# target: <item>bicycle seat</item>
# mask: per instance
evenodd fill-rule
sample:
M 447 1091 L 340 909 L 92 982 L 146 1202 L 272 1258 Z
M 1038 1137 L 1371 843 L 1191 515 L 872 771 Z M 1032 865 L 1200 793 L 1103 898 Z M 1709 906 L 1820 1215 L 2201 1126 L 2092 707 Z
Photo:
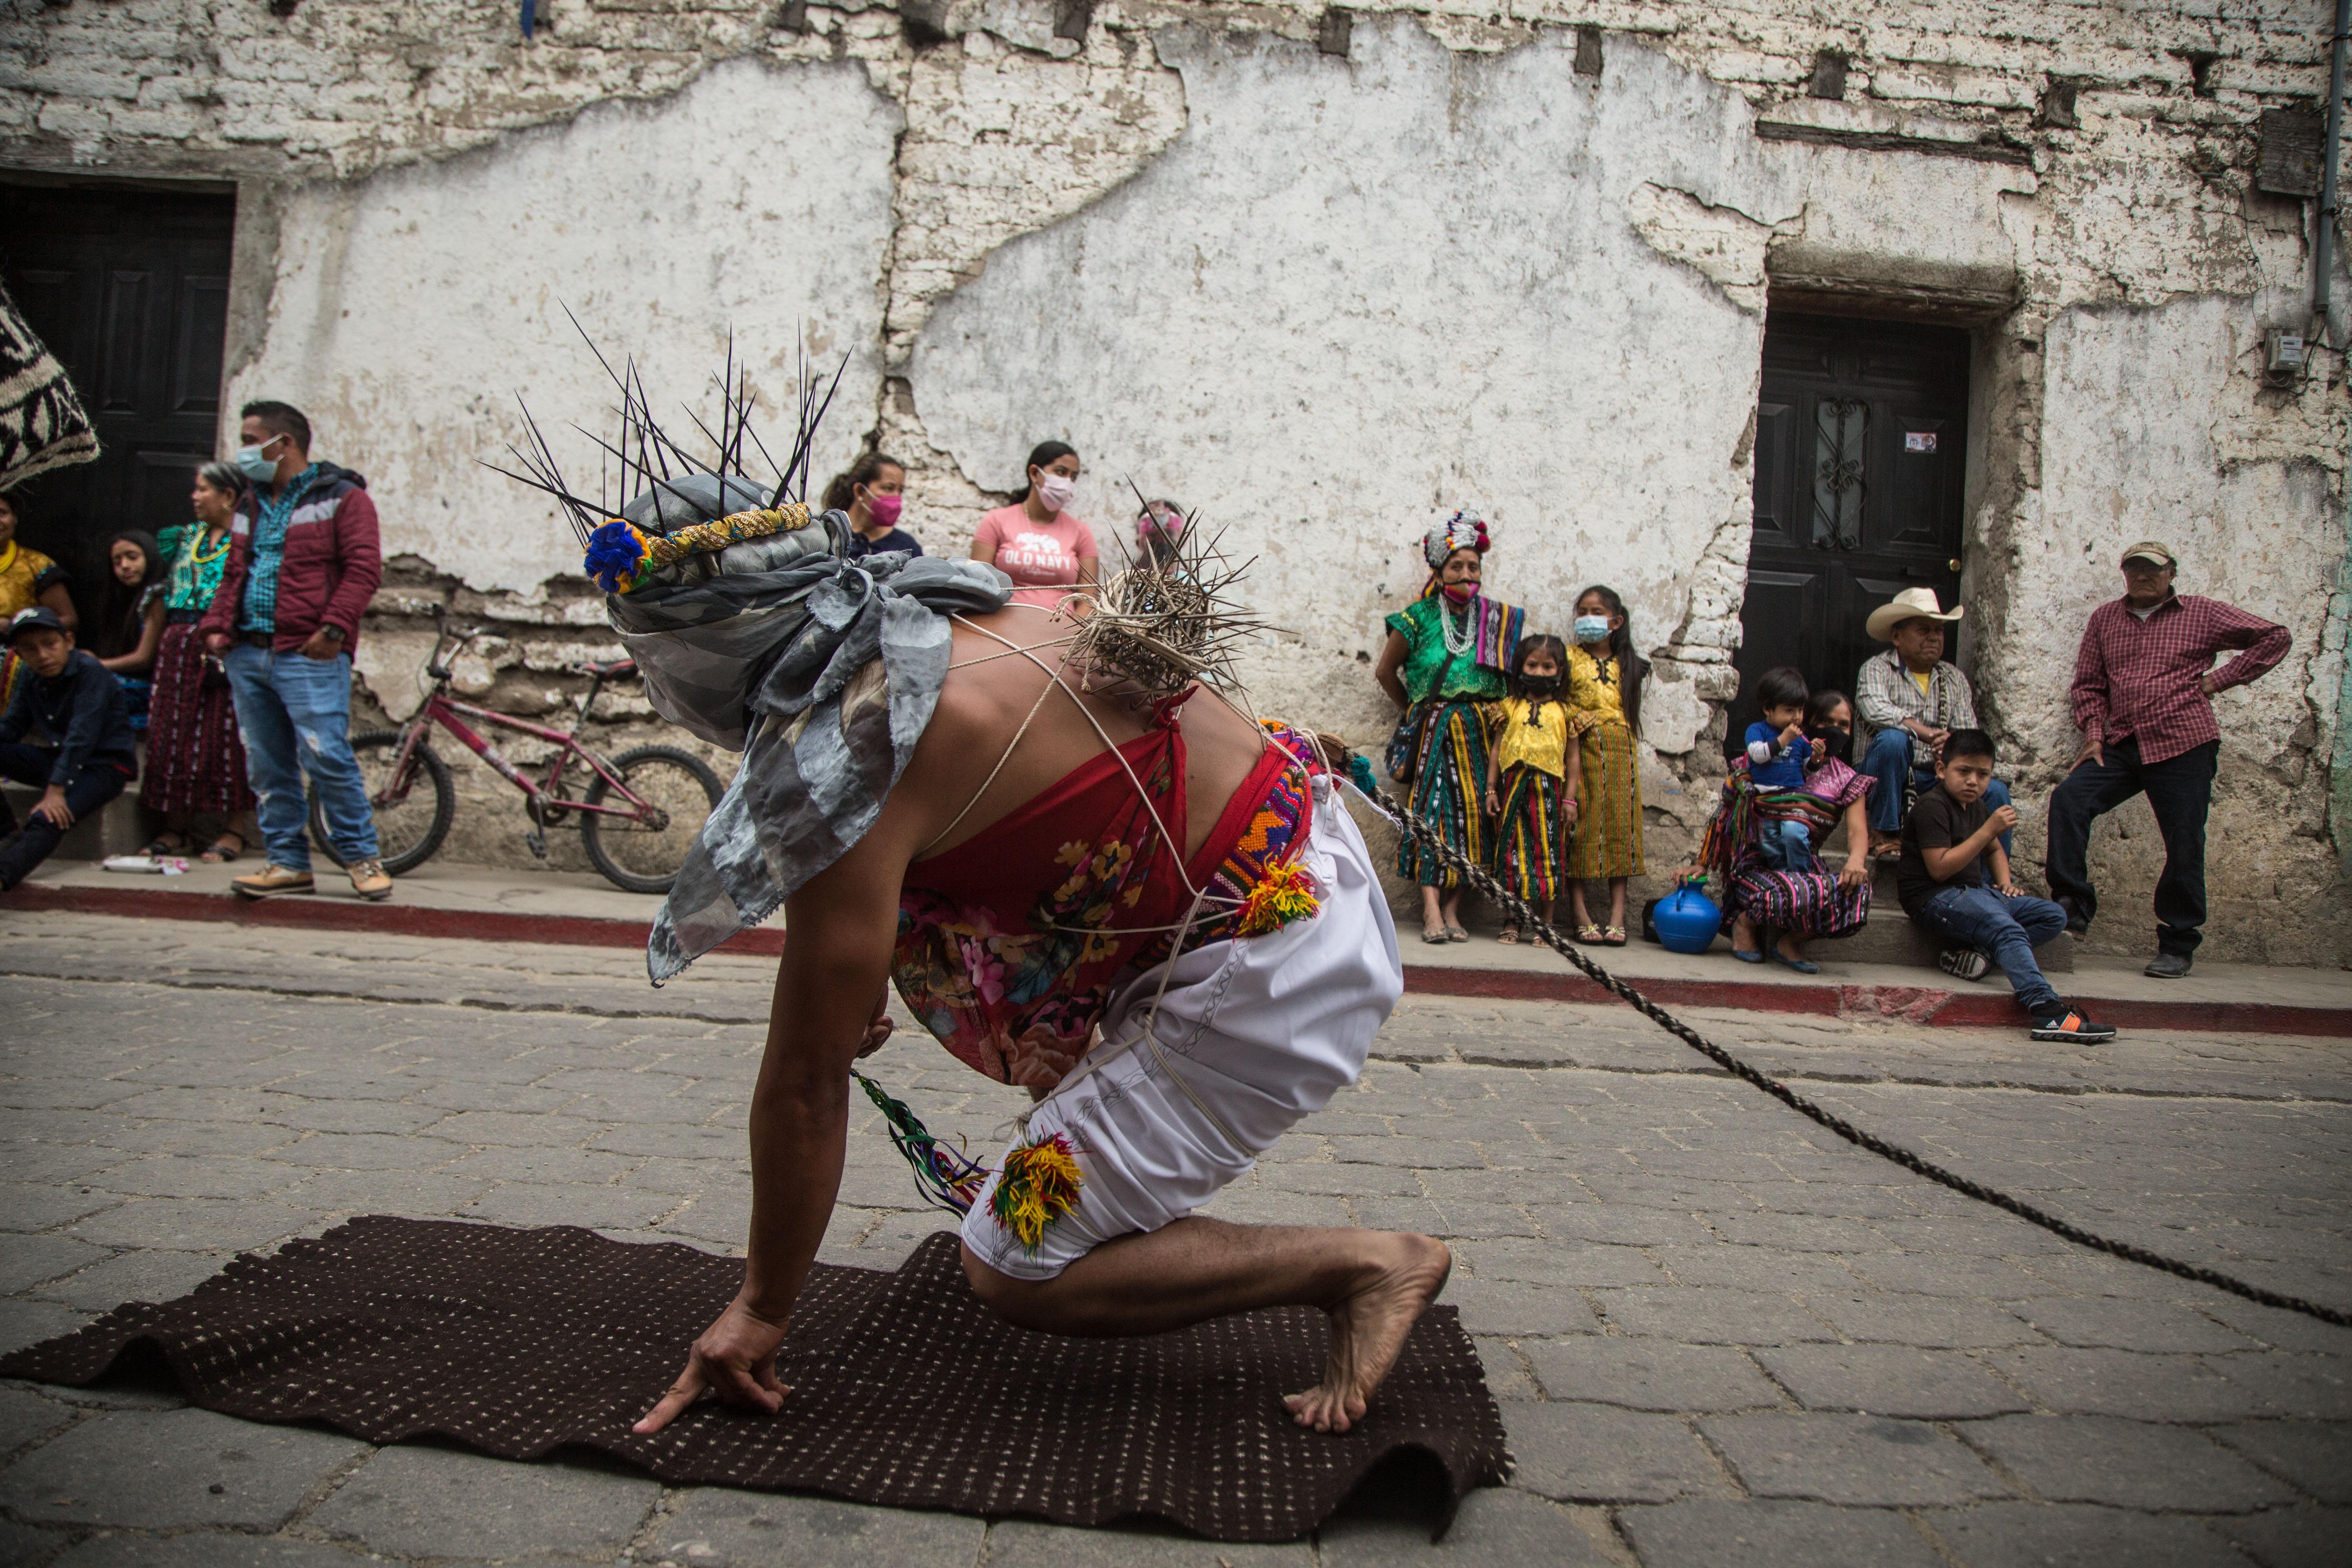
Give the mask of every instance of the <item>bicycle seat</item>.
M 629 658 L 607 663 L 583 662 L 576 667 L 581 673 L 602 679 L 611 679 L 635 673 L 636 668 L 634 661 Z

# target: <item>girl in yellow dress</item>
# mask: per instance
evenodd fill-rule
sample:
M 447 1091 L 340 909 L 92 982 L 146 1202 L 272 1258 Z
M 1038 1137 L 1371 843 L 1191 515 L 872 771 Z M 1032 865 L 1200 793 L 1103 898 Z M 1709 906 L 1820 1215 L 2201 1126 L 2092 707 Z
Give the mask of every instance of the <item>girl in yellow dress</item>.
M 68 592 L 67 574 L 54 560 L 16 541 L 19 518 L 14 500 L 0 494 L 0 627 L 26 610 L 43 606 L 55 612 L 69 633 L 77 627 L 78 617 Z M 12 698 L 20 666 L 12 648 L 0 649 L 0 706 Z
M 1577 804 L 1567 782 L 1570 753 L 1569 713 L 1560 698 L 1567 649 L 1559 637 L 1538 634 L 1522 638 L 1515 647 L 1509 676 L 1509 695 L 1485 707 L 1488 741 L 1485 804 L 1487 816 L 1497 817 L 1492 870 L 1509 890 L 1534 905 L 1548 922 L 1559 885 Z M 1515 921 L 1505 925 L 1498 940 L 1512 944 L 1520 939 Z
M 1573 801 L 1575 831 L 1565 867 L 1579 942 L 1625 945 L 1626 879 L 1643 871 L 1643 812 L 1634 744 L 1642 679 L 1647 666 L 1634 652 L 1623 602 L 1612 588 L 1594 584 L 1578 596 L 1573 645 L 1567 650 L 1567 722 L 1577 742 L 1567 751 L 1566 787 Z M 1605 928 L 1592 921 L 1586 907 L 1584 881 L 1602 879 L 1610 883 L 1610 917 Z

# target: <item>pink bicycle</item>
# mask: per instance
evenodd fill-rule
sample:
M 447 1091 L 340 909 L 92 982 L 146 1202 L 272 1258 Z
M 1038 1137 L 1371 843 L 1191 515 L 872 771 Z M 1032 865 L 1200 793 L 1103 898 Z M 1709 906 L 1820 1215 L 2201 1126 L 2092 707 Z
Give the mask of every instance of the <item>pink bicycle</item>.
M 536 857 L 546 858 L 545 832 L 577 813 L 584 852 L 601 874 L 625 891 L 666 893 L 724 786 L 703 760 L 677 747 L 639 746 L 606 760 L 583 744 L 575 734 L 606 681 L 636 672 L 633 661 L 575 665 L 591 681 L 568 732 L 450 698 L 451 670 L 443 659 L 444 647 L 465 645 L 483 630 L 454 632 L 443 627 L 426 668 L 435 683 L 419 712 L 399 729 L 362 731 L 351 739 L 373 810 L 383 866 L 396 877 L 423 864 L 439 849 L 455 818 L 456 795 L 449 769 L 426 742 L 427 731 L 440 725 L 522 793 L 532 825 L 526 839 Z M 464 721 L 469 718 L 536 738 L 555 747 L 543 781 L 533 782 Z M 310 798 L 310 832 L 315 844 L 340 865 L 316 790 Z M 567 796 L 565 773 L 576 761 L 588 775 L 579 799 Z

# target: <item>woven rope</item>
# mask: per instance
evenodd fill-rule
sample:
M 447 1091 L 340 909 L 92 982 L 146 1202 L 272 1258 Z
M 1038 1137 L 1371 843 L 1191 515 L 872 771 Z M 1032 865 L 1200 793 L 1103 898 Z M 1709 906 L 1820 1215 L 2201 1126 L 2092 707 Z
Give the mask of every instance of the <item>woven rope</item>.
M 777 508 L 754 510 L 729 514 L 716 521 L 690 525 L 666 535 L 647 538 L 643 569 L 647 570 L 671 565 L 692 554 L 724 549 L 731 544 L 808 526 L 811 520 L 810 508 L 798 502 Z
M 2090 1232 L 2011 1194 L 1970 1180 L 1853 1125 L 1696 1032 L 1570 945 L 1560 933 L 1486 869 L 1451 847 L 1433 826 L 1382 791 L 1370 798 L 1395 826 L 1517 919 L 1523 932 L 1531 931 L 1596 983 L 1730 1073 L 1858 1146 L 1967 1196 L 2001 1209 L 2076 1244 L 2240 1296 L 2262 1305 L 2301 1313 L 2332 1324 L 2352 1327 L 2352 1314 L 2258 1287 L 2221 1273 Z

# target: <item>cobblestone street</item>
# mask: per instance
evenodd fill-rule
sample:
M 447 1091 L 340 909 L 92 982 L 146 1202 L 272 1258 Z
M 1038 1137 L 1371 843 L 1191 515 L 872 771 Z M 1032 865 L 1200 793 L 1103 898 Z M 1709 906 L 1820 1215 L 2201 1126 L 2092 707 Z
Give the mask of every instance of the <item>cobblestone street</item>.
M 1518 1464 L 1512 1486 L 1474 1494 L 1445 1542 L 1360 1501 L 1309 1541 L 1276 1548 L 1221 1546 L 1147 1531 L 1083 1531 L 658 1483 L 593 1465 L 526 1465 L 232 1420 L 155 1394 L 0 1384 L 0 1561 L 74 1568 L 135 1563 L 344 1568 L 362 1560 L 1056 1564 L 1488 1563 L 2344 1563 L 2352 1532 L 2352 1334 L 2078 1248 L 1850 1147 L 1707 1063 L 1626 1009 L 1410 997 L 1384 1033 L 1362 1083 L 1301 1126 L 1211 1211 L 1231 1220 L 1412 1227 L 1447 1238 L 1457 1264 L 1446 1294 L 1477 1340 Z M 742 1124 L 773 965 L 721 958 L 656 993 L 630 952 L 251 931 L 226 924 L 0 913 L 0 1348 L 62 1332 L 123 1301 L 184 1293 L 230 1258 L 366 1213 L 592 1226 L 614 1237 L 738 1247 L 750 1202 Z M 2352 1305 L 2352 1047 L 2343 1041 L 2133 1033 L 2103 1048 L 2030 1046 L 2021 1034 L 1910 1029 L 1809 1017 L 1696 1013 L 1689 1021 L 1876 1132 L 2112 1236 L 2337 1306 Z M 914 1208 L 910 1180 L 872 1113 L 860 1104 L 826 1261 L 887 1268 L 946 1217 Z M 983 1144 L 1020 1101 L 902 1033 L 875 1068 L 933 1125 Z

